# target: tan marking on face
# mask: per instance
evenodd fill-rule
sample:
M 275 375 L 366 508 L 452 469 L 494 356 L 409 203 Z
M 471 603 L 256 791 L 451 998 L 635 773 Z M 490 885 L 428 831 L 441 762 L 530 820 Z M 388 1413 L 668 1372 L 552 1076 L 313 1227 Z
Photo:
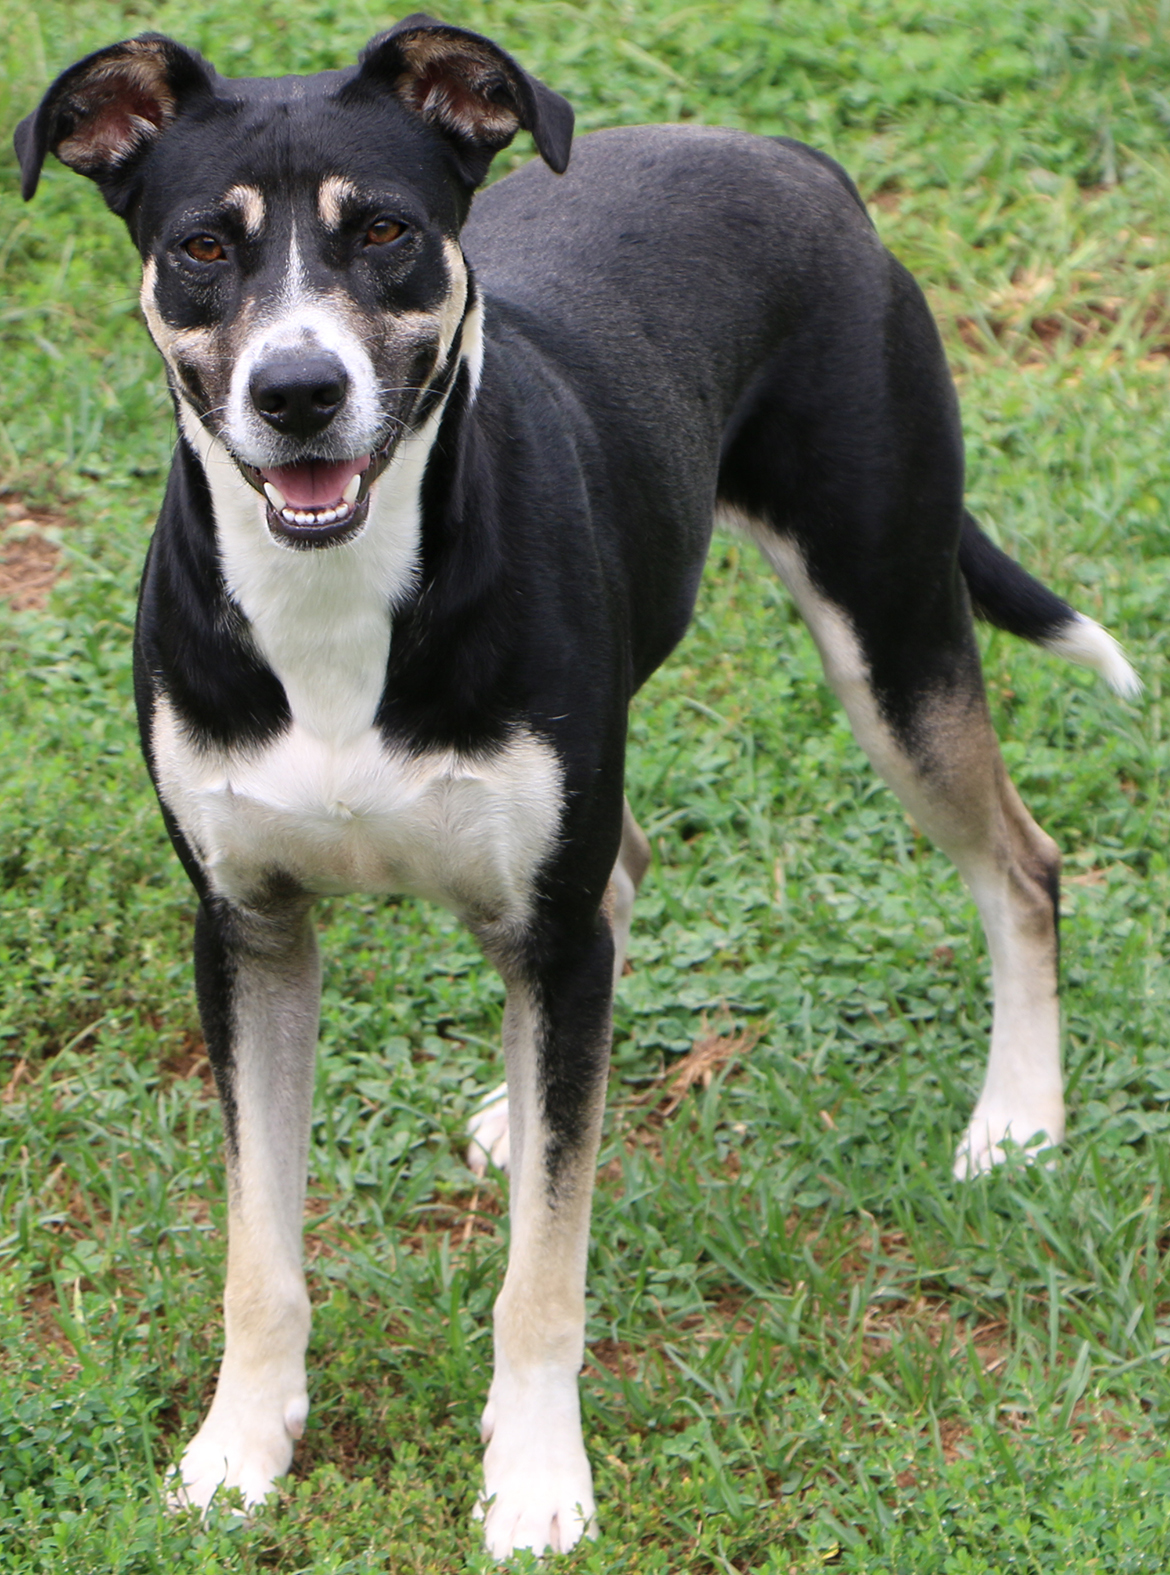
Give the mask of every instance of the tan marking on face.
M 151 336 L 178 386 L 185 389 L 190 381 L 189 373 L 193 368 L 201 385 L 203 397 L 217 408 L 225 397 L 224 382 L 225 371 L 230 368 L 230 337 L 223 328 L 207 327 L 176 328 L 167 322 L 159 311 L 155 298 L 157 282 L 157 263 L 151 257 L 144 265 L 140 302 Z
M 387 320 L 385 330 L 386 342 L 391 344 L 418 345 L 430 341 L 436 345 L 435 371 L 441 368 L 446 362 L 465 312 L 468 296 L 468 271 L 460 247 L 453 240 L 444 240 L 443 246 L 448 272 L 449 292 L 435 309 L 397 313 Z
M 140 304 L 154 343 L 165 358 L 169 359 L 169 351 L 174 341 L 174 331 L 164 320 L 158 310 L 155 300 L 155 291 L 157 283 L 157 265 L 154 258 L 148 258 L 144 265 L 140 296 Z
M 445 239 L 443 243 L 451 289 L 438 314 L 440 337 L 440 362 L 445 361 L 465 312 L 468 295 L 468 275 L 466 263 L 459 245 L 453 240 Z
M 342 204 L 357 197 L 357 188 L 347 178 L 339 176 L 328 176 L 321 183 L 318 195 L 318 208 L 322 223 L 329 229 L 339 229 L 342 221 Z
M 167 323 L 159 311 L 155 299 L 157 280 L 157 264 L 151 257 L 144 265 L 140 302 L 151 335 L 157 347 L 169 364 L 174 365 L 177 352 L 195 363 L 210 358 L 214 341 L 213 329 L 197 327 L 178 329 Z
M 261 191 L 253 186 L 241 183 L 232 187 L 224 194 L 223 205 L 236 211 L 239 215 L 243 224 L 246 236 L 250 239 L 256 239 L 262 231 L 266 215 L 265 199 Z

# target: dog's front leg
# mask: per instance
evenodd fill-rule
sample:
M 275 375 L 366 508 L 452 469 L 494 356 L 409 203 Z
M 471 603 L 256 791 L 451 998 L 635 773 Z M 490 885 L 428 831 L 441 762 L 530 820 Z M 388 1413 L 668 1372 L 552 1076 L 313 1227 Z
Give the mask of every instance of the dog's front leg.
M 245 911 L 216 901 L 202 903 L 196 925 L 196 982 L 204 1031 L 222 1103 L 227 1153 L 229 1238 L 225 1298 L 225 1352 L 211 1409 L 182 1457 L 179 1500 L 205 1509 L 219 1487 L 238 1487 L 246 1504 L 261 1501 L 291 1464 L 294 1440 L 302 1434 L 308 1408 L 304 1360 L 311 1313 L 302 1270 L 302 1220 L 321 979 L 315 937 L 305 899 L 294 896 Z
M 520 1548 L 564 1552 L 595 1529 L 592 1479 L 581 1432 L 578 1381 L 584 1350 L 584 1291 L 593 1177 L 602 1119 L 611 1027 L 613 943 L 608 924 L 601 917 L 585 939 L 525 981 L 509 980 L 504 1032 L 511 1130 L 510 1252 L 505 1282 L 495 1308 L 495 1370 L 483 1419 L 485 1492 L 481 1510 L 488 1549 L 499 1559 Z

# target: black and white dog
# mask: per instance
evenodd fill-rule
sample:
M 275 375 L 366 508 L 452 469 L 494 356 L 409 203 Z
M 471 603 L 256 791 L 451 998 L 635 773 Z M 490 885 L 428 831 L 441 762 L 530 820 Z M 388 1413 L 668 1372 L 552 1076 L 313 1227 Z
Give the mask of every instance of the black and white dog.
M 717 509 L 754 542 L 794 595 L 863 748 L 919 824 L 952 856 L 975 895 L 990 945 L 995 1004 L 988 1076 L 956 1161 L 961 1175 L 1063 1136 L 1056 947 L 1057 853 L 1008 782 L 988 718 L 971 619 L 974 613 L 1099 671 L 1123 694 L 1138 683 L 1111 637 L 1026 575 L 963 513 L 960 420 L 938 335 L 918 287 L 879 242 L 854 186 L 834 163 L 797 143 L 693 126 L 617 130 L 584 138 L 568 171 L 573 112 L 491 41 L 416 14 L 371 42 L 355 68 L 300 78 L 228 81 L 179 43 L 151 34 L 98 51 L 64 72 L 15 135 L 28 198 L 48 152 L 95 180 L 142 252 L 142 309 L 169 371 L 181 436 L 143 580 L 135 651 L 142 741 L 172 840 L 200 898 L 194 953 L 200 1011 L 223 1106 L 230 1179 L 225 1353 L 213 1405 L 180 1464 L 185 1499 L 204 1507 L 222 1483 L 257 1502 L 288 1467 L 307 1415 L 301 1225 L 320 981 L 310 907 L 319 893 L 416 893 L 461 915 L 506 980 L 506 1094 L 478 1122 L 480 1148 L 511 1157 L 511 1255 L 495 1314 L 495 1368 L 483 1421 L 486 1478 L 479 1506 L 490 1550 L 570 1548 L 596 1518 L 577 1404 L 591 1191 L 606 1082 L 612 992 L 649 848 L 622 799 L 628 702 L 686 629 Z M 543 157 L 476 199 L 492 157 L 523 126 Z

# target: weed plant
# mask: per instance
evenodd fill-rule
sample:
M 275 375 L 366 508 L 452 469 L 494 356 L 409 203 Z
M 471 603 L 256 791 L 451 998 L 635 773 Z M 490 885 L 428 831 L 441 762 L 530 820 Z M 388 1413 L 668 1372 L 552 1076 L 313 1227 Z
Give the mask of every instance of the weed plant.
M 992 706 L 1014 780 L 1065 854 L 1063 986 L 1071 1129 L 1057 1162 L 955 1184 L 950 1159 L 980 1083 L 989 1025 L 987 959 L 967 895 L 863 762 L 786 596 L 747 549 L 717 536 L 693 631 L 632 712 L 629 794 L 655 851 L 616 1008 L 616 1044 L 592 1247 L 584 1413 L 604 1532 L 560 1567 L 601 1572 L 1162 1571 L 1170 1560 L 1170 1472 L 1160 1444 L 1170 1408 L 1170 992 L 1163 963 L 1168 886 L 1161 610 L 1170 584 L 1170 4 L 1060 0 L 699 0 L 449 1 L 444 16 L 494 35 L 576 104 L 582 128 L 680 117 L 805 138 L 840 158 L 857 178 L 884 238 L 926 286 L 963 398 L 971 506 L 1002 545 L 1123 639 L 1148 688 L 1128 707 L 1088 677 L 996 634 L 983 642 Z M 208 1401 L 219 1351 L 224 1212 L 220 1130 L 195 1016 L 188 957 L 193 897 L 166 843 L 137 749 L 128 670 L 136 579 L 175 435 L 163 375 L 137 313 L 132 248 L 89 184 L 53 165 L 33 206 L 21 205 L 6 131 L 0 158 L 0 502 L 49 512 L 64 574 L 45 609 L 0 613 L 0 971 L 0 1567 L 25 1572 L 443 1572 L 489 1568 L 469 1524 L 490 1355 L 490 1309 L 505 1259 L 504 1183 L 474 1184 L 461 1159 L 467 1112 L 499 1074 L 500 985 L 449 915 L 409 901 L 322 904 L 326 983 L 306 1241 L 314 1309 L 310 1427 L 285 1490 L 249 1524 L 215 1513 L 206 1527 L 162 1513 L 160 1481 Z M 175 34 L 236 75 L 339 66 L 388 19 L 370 0 L 190 0 L 184 4 L 0 0 L 0 124 L 9 129 L 60 69 L 88 50 L 149 26 Z

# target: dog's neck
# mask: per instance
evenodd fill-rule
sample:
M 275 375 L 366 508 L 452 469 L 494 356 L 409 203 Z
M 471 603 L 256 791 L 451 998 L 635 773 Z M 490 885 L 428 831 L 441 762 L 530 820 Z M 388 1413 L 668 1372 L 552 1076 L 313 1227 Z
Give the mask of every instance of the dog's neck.
M 341 744 L 371 728 L 384 688 L 394 614 L 416 590 L 420 562 L 423 478 L 446 408 L 446 395 L 419 430 L 405 437 L 371 493 L 368 522 L 358 538 L 339 546 L 298 551 L 276 543 L 266 526 L 264 500 L 247 484 L 222 443 L 208 432 L 182 395 L 177 400 L 183 436 L 204 470 L 210 495 L 221 571 L 227 592 L 246 620 L 257 650 L 284 686 L 294 722 L 324 741 Z M 476 301 L 464 319 L 458 359 L 466 366 L 473 398 L 483 361 L 482 306 Z

